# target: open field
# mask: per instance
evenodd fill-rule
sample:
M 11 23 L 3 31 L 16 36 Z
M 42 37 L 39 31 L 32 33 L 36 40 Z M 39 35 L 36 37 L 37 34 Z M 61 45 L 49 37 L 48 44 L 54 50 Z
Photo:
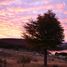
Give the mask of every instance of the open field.
M 43 64 L 43 55 L 37 54 L 39 53 L 34 54 L 34 52 L 21 51 L 17 51 L 13 50 L 3 49 L 4 50 L 0 50 L 0 58 L 2 61 L 3 62 L 0 61 L 0 65 L 3 65 L 2 66 L 3 67 L 23 67 L 23 63 L 21 62 L 17 62 L 20 61 L 22 56 L 25 56 L 31 58 L 31 61 L 28 63 L 24 63 L 24 67 L 44 67 Z M 52 66 L 57 65 L 59 67 L 67 67 L 67 61 L 63 60 L 64 59 L 59 59 L 54 56 L 48 56 L 48 67 L 54 67 Z M 4 60 L 5 60 L 5 61 L 4 62 Z M 1 66 L 0 66 L 0 67 L 1 67 Z

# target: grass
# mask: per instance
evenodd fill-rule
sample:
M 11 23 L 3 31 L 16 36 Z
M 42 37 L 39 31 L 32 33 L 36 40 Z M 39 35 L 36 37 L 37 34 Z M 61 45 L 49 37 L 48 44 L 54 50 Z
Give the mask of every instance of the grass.
M 3 61 L 5 58 L 6 62 L 6 66 L 4 67 L 23 67 L 23 63 L 18 63 L 18 60 L 21 60 L 19 58 L 23 55 L 25 55 L 29 57 L 29 55 L 31 59 L 32 58 L 31 62 L 30 63 L 26 63 L 25 62 L 24 67 L 44 67 L 43 64 L 43 56 L 36 56 L 33 54 L 29 52 L 25 52 L 24 54 L 24 52 L 20 52 L 20 51 L 16 53 L 17 52 L 13 51 L 13 55 L 11 51 L 11 54 L 9 50 L 8 54 L 9 52 L 11 55 L 12 56 L 8 57 L 9 54 L 7 55 L 6 57 L 4 53 L 1 55 L 0 53 L 0 57 Z M 48 60 L 48 67 L 67 67 L 67 61 L 64 61 L 60 59 L 52 57 L 51 56 Z M 3 65 L 1 66 L 4 66 L 4 62 L 3 64 L 4 60 L 1 64 Z M 55 59 L 53 60 L 49 60 L 50 58 Z M 4 55 L 4 57 L 1 56 Z

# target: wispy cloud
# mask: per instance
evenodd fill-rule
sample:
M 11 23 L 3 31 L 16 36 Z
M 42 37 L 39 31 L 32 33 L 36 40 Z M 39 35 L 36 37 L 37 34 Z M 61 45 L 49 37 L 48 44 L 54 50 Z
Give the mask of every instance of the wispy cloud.
M 67 30 L 66 31 L 67 26 L 66 28 L 67 24 L 66 25 L 67 21 L 67 10 L 66 6 L 67 2 L 66 0 L 0 0 L 0 37 L 20 37 L 21 33 L 21 31 L 24 32 L 24 30 L 22 26 L 26 23 L 24 22 L 28 22 L 29 20 L 29 19 L 33 18 L 31 19 L 36 19 L 36 18 L 38 14 L 42 14 L 46 12 L 47 10 L 51 9 L 57 14 L 57 18 L 58 16 L 60 21 L 61 21 L 61 23 L 63 26 L 66 32 Z M 67 33 L 65 33 L 65 37 L 67 34 Z M 13 36 L 12 34 L 13 32 Z M 10 33 L 7 33 L 8 32 Z M 67 40 L 67 37 L 66 38 Z
M 64 11 L 64 14 L 67 15 L 67 11 Z

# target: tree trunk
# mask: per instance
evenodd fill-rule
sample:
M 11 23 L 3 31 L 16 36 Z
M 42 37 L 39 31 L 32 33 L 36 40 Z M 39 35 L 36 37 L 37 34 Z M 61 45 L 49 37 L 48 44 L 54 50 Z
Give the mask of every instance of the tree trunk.
M 23 63 L 22 66 L 23 67 L 25 66 L 25 63 Z
M 47 49 L 44 49 L 44 67 L 47 67 Z

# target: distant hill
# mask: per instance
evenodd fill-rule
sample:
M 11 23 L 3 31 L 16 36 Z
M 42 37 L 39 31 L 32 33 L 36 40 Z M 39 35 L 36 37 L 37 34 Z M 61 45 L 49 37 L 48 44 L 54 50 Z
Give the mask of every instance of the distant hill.
M 0 48 L 9 48 L 9 49 L 11 48 L 18 49 L 18 48 L 23 49 L 21 48 L 26 49 L 28 48 L 27 44 L 28 45 L 26 41 L 24 40 L 26 39 L 22 39 L 12 38 L 2 38 L 4 39 L 0 39 Z M 61 49 L 67 49 L 67 43 L 63 43 L 61 47 Z
M 63 43 L 61 47 L 63 49 L 67 49 L 67 43 Z
M 27 44 L 25 40 L 24 39 L 20 39 L 10 38 L 3 38 L 5 39 L 0 39 L 0 48 L 26 48 L 27 46 Z

